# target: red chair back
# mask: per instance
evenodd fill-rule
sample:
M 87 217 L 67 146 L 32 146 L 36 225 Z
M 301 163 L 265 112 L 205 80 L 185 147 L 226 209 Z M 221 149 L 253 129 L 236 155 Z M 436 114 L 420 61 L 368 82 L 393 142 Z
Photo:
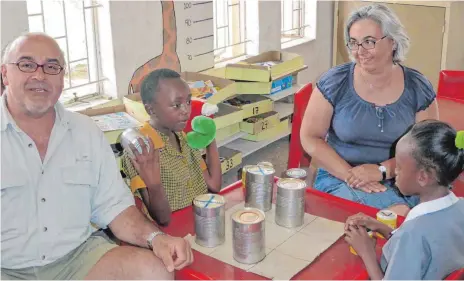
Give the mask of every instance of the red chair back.
M 445 280 L 464 280 L 464 268 L 460 269 L 455 271 L 445 278 Z
M 448 99 L 464 103 L 464 71 L 452 70 L 444 70 L 440 72 L 439 82 L 438 85 L 437 96 L 440 98 Z
M 292 168 L 305 167 L 309 166 L 310 159 L 308 155 L 304 151 L 300 141 L 300 130 L 304 114 L 312 92 L 312 84 L 310 83 L 303 87 L 295 94 L 294 99 L 294 110 L 292 122 L 292 126 L 290 142 L 289 149 L 288 164 L 287 168 L 290 169 Z

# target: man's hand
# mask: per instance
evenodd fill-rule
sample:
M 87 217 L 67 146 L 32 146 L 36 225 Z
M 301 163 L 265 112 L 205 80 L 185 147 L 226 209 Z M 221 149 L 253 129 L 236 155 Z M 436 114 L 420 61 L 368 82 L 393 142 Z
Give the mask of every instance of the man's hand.
M 378 165 L 372 164 L 363 164 L 350 169 L 349 174 L 345 181 L 349 186 L 353 188 L 357 188 L 362 187 L 368 183 L 379 182 L 382 180 L 382 174 L 379 170 Z
M 193 254 L 189 242 L 182 238 L 169 236 L 170 235 L 159 235 L 154 238 L 152 243 L 153 247 L 153 251 L 156 256 L 161 259 L 165 266 L 168 271 L 171 272 L 175 269 L 179 270 L 189 265 L 193 262 Z
M 154 148 L 154 146 L 150 138 L 148 138 L 148 147 L 146 146 L 144 141 L 139 138 L 137 141 L 142 149 L 142 153 L 140 154 L 133 144 L 129 144 L 130 148 L 134 155 L 134 159 L 131 158 L 132 163 L 144 182 L 148 186 L 159 184 L 159 177 L 154 176 L 159 174 L 159 165 L 160 161 L 159 150 Z
M 349 243 L 360 257 L 363 258 L 367 256 L 372 256 L 372 253 L 375 257 L 375 240 L 370 237 L 365 227 L 349 226 L 345 233 L 345 241 Z

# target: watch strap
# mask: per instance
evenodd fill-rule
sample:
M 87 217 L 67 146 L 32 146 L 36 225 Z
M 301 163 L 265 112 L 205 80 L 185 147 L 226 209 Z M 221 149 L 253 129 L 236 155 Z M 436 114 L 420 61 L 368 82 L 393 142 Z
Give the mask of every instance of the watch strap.
M 382 174 L 382 181 L 385 181 L 386 179 L 386 167 L 384 166 L 380 163 L 376 164 L 379 166 L 379 170 Z M 380 168 L 383 167 L 383 169 Z
M 156 231 L 152 233 L 148 236 L 148 237 L 146 241 L 147 243 L 148 248 L 152 250 L 153 250 L 153 246 L 152 243 L 153 239 L 159 235 L 165 235 L 165 233 L 161 231 Z

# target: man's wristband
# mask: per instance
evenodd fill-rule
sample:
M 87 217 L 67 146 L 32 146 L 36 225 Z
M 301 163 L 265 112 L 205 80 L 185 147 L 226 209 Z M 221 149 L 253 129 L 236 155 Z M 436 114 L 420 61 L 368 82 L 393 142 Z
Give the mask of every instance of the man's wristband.
M 156 231 L 152 233 L 148 236 L 148 237 L 146 241 L 147 243 L 148 248 L 152 250 L 153 250 L 153 246 L 152 243 L 153 239 L 159 235 L 165 235 L 165 233 L 161 231 Z

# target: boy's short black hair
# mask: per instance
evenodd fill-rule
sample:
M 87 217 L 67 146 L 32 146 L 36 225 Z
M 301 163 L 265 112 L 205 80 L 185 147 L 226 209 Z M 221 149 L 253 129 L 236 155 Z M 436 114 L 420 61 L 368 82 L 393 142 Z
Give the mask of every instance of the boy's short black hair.
M 455 129 L 448 124 L 437 120 L 426 120 L 416 123 L 407 134 L 412 140 L 414 144 L 412 155 L 417 163 L 418 167 L 424 168 L 428 170 L 435 170 L 438 184 L 442 186 L 448 186 L 464 171 L 464 149 L 460 149 L 456 147 L 455 141 L 457 133 Z
M 144 78 L 141 85 L 141 92 L 140 92 L 142 100 L 144 104 L 151 104 L 153 101 L 159 90 L 159 82 L 164 79 L 181 78 L 180 73 L 170 69 L 162 68 L 153 71 Z

